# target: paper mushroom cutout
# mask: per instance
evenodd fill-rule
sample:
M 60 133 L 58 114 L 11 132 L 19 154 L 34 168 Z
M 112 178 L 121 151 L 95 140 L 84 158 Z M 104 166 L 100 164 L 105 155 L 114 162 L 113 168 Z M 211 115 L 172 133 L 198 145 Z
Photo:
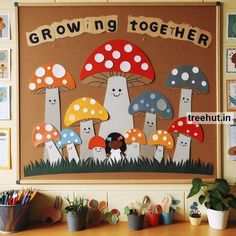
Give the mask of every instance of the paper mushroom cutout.
M 54 141 L 58 140 L 60 139 L 60 135 L 58 131 L 55 127 L 50 124 L 44 123 L 43 123 L 36 126 L 33 131 L 32 141 L 34 146 L 37 147 L 41 145 L 45 145 L 49 158 L 50 163 L 52 164 L 56 163 L 62 159 L 61 155 L 54 143 Z
M 154 79 L 154 71 L 150 61 L 142 50 L 132 42 L 120 39 L 116 39 L 103 44 L 94 50 L 87 59 L 82 68 L 80 76 L 80 80 L 86 84 L 98 87 L 107 87 L 105 96 L 104 105 L 108 112 L 110 117 L 110 119 L 102 123 L 100 127 L 99 135 L 106 138 L 108 134 L 115 131 L 124 134 L 126 130 L 133 127 L 133 117 L 128 112 L 128 108 L 130 103 L 127 85 L 131 87 L 139 86 L 151 83 Z
M 139 157 L 140 159 L 140 144 L 146 144 L 146 137 L 143 131 L 137 128 L 132 128 L 127 131 L 126 130 L 125 137 L 125 141 L 127 145 L 126 156 L 127 160 L 137 160 Z
M 114 132 L 110 134 L 109 134 L 105 141 L 106 145 L 105 151 L 107 156 L 111 162 L 116 163 L 120 161 L 125 158 L 125 152 L 127 147 L 125 141 L 125 139 L 120 133 Z
M 75 145 L 79 145 L 83 142 L 82 141 L 80 137 L 77 133 L 70 129 L 62 129 L 64 130 L 60 131 L 61 138 L 56 144 L 57 148 L 62 148 L 67 147 L 68 159 L 70 163 L 73 159 L 78 163 L 80 159 L 76 149 L 75 146 Z
M 179 117 L 187 116 L 188 115 L 186 114 L 191 112 L 192 100 L 192 92 L 198 94 L 205 94 L 209 92 L 209 86 L 207 78 L 204 74 L 197 66 L 189 65 L 184 65 L 177 68 L 174 68 L 168 76 L 165 82 L 165 86 L 169 88 L 176 89 L 180 89 L 181 91 L 180 103 L 179 110 Z
M 169 133 L 179 133 L 176 144 L 175 149 L 173 160 L 174 162 L 179 163 L 183 163 L 190 159 L 190 153 L 191 139 L 195 139 L 202 143 L 203 139 L 203 131 L 201 126 L 197 123 L 188 123 L 187 117 L 181 117 L 174 121 L 170 126 L 168 130 Z
M 101 162 L 105 160 L 106 159 L 105 146 L 106 148 L 105 140 L 100 136 L 95 136 L 93 137 L 89 140 L 88 147 L 89 150 L 92 150 L 93 153 L 93 157 L 96 162 L 98 161 Z
M 94 128 L 93 123 L 104 121 L 108 119 L 108 114 L 105 108 L 98 102 L 94 99 L 92 98 L 85 97 L 77 99 L 71 103 L 67 110 L 65 115 L 64 122 L 66 126 L 79 126 L 80 124 L 80 136 L 82 140 L 82 144 L 80 146 L 80 156 L 81 160 L 85 160 L 90 157 L 92 157 L 93 153 L 88 148 L 88 143 L 91 138 L 95 135 L 94 132 Z
M 149 139 L 148 143 L 151 145 L 157 146 L 156 151 L 154 158 L 159 162 L 161 162 L 164 157 L 164 147 L 169 148 L 167 149 L 172 149 L 174 146 L 174 141 L 172 136 L 167 131 L 163 130 L 156 130 L 149 138 Z
M 161 117 L 165 119 L 172 119 L 173 115 L 173 110 L 171 105 L 169 101 L 165 96 L 158 92 L 153 91 L 149 91 L 139 94 L 130 104 L 129 109 L 129 113 L 133 115 L 142 113 L 146 115 L 145 116 L 144 126 L 143 130 L 146 136 L 146 137 L 150 137 L 157 129 L 157 121 L 156 121 L 158 117 Z M 150 159 L 154 157 L 156 150 L 155 146 L 145 145 L 141 145 L 141 155 Z
M 29 89 L 32 93 L 39 94 L 45 93 L 45 117 L 44 122 L 52 125 L 59 130 L 61 130 L 61 122 L 60 105 L 60 101 L 59 92 L 64 91 L 71 90 L 75 88 L 75 82 L 70 74 L 62 65 L 58 64 L 54 64 L 50 63 L 51 64 L 46 64 L 42 65 L 36 69 L 33 75 L 29 84 Z M 47 159 L 46 153 L 44 153 L 44 159 Z

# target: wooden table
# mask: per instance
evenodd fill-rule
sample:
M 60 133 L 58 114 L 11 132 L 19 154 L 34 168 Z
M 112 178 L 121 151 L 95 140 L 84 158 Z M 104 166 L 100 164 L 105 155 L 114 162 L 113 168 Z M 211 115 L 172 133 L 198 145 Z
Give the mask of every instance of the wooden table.
M 70 236 L 74 235 L 85 236 L 153 236 L 214 236 L 236 236 L 236 223 L 230 224 L 228 228 L 224 230 L 215 230 L 210 228 L 207 223 L 204 223 L 199 226 L 193 226 L 188 222 L 177 222 L 171 225 L 160 225 L 155 227 L 151 227 L 138 231 L 132 231 L 128 230 L 127 222 L 121 222 L 116 225 L 103 224 L 97 227 L 93 228 L 88 228 L 84 231 L 72 232 L 68 232 L 66 223 L 61 223 L 54 225 L 50 226 L 40 225 L 33 225 L 24 231 L 16 233 L 15 235 L 20 236 Z

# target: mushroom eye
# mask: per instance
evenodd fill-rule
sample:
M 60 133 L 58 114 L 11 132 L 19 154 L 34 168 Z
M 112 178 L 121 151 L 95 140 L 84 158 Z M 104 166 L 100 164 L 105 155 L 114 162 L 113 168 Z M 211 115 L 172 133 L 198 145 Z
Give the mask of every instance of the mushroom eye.
M 182 144 L 183 144 L 183 141 L 179 142 Z
M 187 142 L 185 142 L 185 145 L 187 145 Z
M 54 102 L 56 102 L 56 99 L 54 99 Z
M 113 87 L 112 91 L 115 92 L 115 89 Z
M 90 130 L 90 127 L 88 127 L 88 130 Z
M 151 122 L 152 125 L 155 123 Z
M 117 90 L 120 92 L 123 90 L 121 89 Z
M 149 121 L 147 121 L 147 124 L 149 124 Z
M 187 101 L 189 101 L 189 98 L 187 98 Z
M 86 131 L 86 128 L 84 128 L 84 131 Z
M 185 100 L 185 97 L 181 98 L 184 100 Z
M 49 99 L 49 102 L 51 102 L 51 99 Z

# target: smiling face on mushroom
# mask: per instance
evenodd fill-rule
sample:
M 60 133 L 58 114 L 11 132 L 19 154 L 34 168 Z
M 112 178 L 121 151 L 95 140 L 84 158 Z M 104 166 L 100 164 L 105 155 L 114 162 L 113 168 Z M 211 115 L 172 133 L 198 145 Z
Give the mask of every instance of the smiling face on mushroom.
M 172 149 L 174 146 L 174 141 L 172 136 L 167 131 L 163 130 L 156 130 L 150 137 L 148 143 L 151 145 L 157 146 L 155 156 L 154 154 L 154 158 L 158 161 L 161 162 L 164 157 L 164 147 L 169 148 L 167 149 Z
M 82 141 L 82 143 L 80 147 L 80 156 L 82 160 L 84 160 L 92 156 L 92 151 L 91 153 L 88 149 L 88 143 L 90 139 L 94 136 L 94 129 L 93 122 L 99 122 L 104 121 L 108 119 L 108 114 L 105 108 L 98 102 L 94 99 L 92 98 L 85 97 L 77 99 L 75 101 L 71 103 L 67 110 L 65 115 L 64 122 L 66 126 L 75 126 L 80 125 L 80 134 Z
M 191 122 L 188 122 L 187 117 L 181 117 L 174 121 L 170 126 L 168 130 L 170 132 L 175 133 L 179 133 L 179 135 L 177 139 L 173 161 L 178 163 L 187 161 L 190 157 L 190 151 L 191 139 L 195 139 L 202 143 L 203 139 L 203 132 L 202 128 L 199 124 Z
M 195 94 L 200 93 L 204 94 L 209 92 L 209 86 L 207 78 L 204 74 L 197 66 L 189 65 L 184 65 L 177 68 L 172 69 L 171 73 L 168 76 L 165 82 L 165 86 L 169 88 L 181 89 L 181 94 L 179 110 L 179 117 L 187 116 L 186 112 L 187 113 L 191 112 L 192 98 L 192 92 L 197 93 Z
M 47 151 L 49 156 L 49 160 L 51 164 L 52 164 L 61 160 L 61 155 L 55 145 L 53 141 L 59 140 L 60 139 L 60 135 L 58 131 L 55 127 L 50 124 L 44 123 L 38 125 L 34 128 L 32 138 L 34 146 L 37 147 L 41 145 L 45 145 Z
M 37 94 L 41 94 L 45 92 L 45 115 L 44 122 L 52 125 L 59 130 L 61 130 L 61 123 L 60 104 L 59 91 L 71 90 L 75 88 L 75 82 L 70 74 L 62 65 L 58 64 L 54 64 L 46 64 L 42 65 L 36 69 L 33 75 L 29 84 L 29 90 L 33 93 Z M 47 160 L 47 154 L 45 151 L 44 155 L 44 159 Z
M 146 55 L 134 43 L 124 40 L 113 40 L 103 44 L 92 52 L 86 61 L 81 72 L 80 79 L 83 82 L 93 86 L 102 87 L 107 86 L 104 103 L 104 107 L 109 111 L 110 119 L 101 124 L 99 135 L 105 137 L 110 133 L 116 131 L 120 133 L 126 133 L 124 132 L 133 126 L 133 118 L 127 111 L 130 103 L 127 85 L 132 87 L 144 85 L 150 83 L 154 80 L 154 71 L 150 62 Z M 119 105 L 119 110 L 115 109 Z
M 127 152 L 126 150 L 127 155 L 126 158 L 130 161 L 131 159 L 136 160 L 140 157 L 140 144 L 146 144 L 146 137 L 143 131 L 137 128 L 133 128 L 126 131 L 125 136 L 125 141 L 127 145 Z
M 161 117 L 167 119 L 171 119 L 173 116 L 173 110 L 171 105 L 169 101 L 165 96 L 158 92 L 154 91 L 149 91 L 139 94 L 130 104 L 129 109 L 129 113 L 133 115 L 141 113 L 145 114 L 145 118 L 143 131 L 147 137 L 150 137 L 157 128 L 157 117 Z M 157 149 L 153 146 L 146 145 L 142 145 L 141 148 L 141 152 L 142 156 L 152 159 Z

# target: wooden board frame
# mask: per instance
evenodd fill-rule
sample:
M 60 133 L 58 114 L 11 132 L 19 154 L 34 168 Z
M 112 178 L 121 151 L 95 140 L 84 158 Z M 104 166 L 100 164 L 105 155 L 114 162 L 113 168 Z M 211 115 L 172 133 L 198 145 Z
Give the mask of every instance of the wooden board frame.
M 220 3 L 210 3 L 133 3 L 101 3 L 91 4 L 75 3 L 71 4 L 67 3 L 52 3 L 54 4 L 46 3 L 23 3 L 19 4 L 16 4 L 16 6 L 32 6 L 36 7 L 41 6 L 203 6 L 216 6 L 216 62 L 216 104 L 217 112 L 222 111 L 222 103 L 220 98 L 222 91 L 221 92 L 222 85 L 220 79 L 220 23 Z M 39 184 L 43 183 L 50 184 L 62 184 L 69 183 L 73 184 L 78 183 L 107 183 L 120 184 L 124 183 L 129 184 L 134 183 L 138 183 L 142 184 L 147 183 L 190 183 L 192 179 L 124 179 L 120 180 L 114 179 L 96 179 L 90 180 L 84 179 L 76 180 L 78 179 L 66 180 L 67 181 L 52 179 L 45 179 L 41 180 L 39 175 L 39 179 L 29 180 L 22 178 L 21 173 L 21 164 L 20 153 L 19 151 L 18 161 L 19 159 L 18 172 L 18 179 L 17 183 L 26 184 Z M 221 138 L 222 130 L 222 126 L 218 125 L 216 130 L 217 134 L 216 140 L 217 148 L 216 152 L 217 154 L 217 171 L 216 177 L 221 177 L 221 164 L 222 148 L 222 144 L 223 140 Z M 18 131 L 19 149 L 21 149 L 20 144 L 20 131 L 21 127 L 19 118 Z M 16 11 L 16 18 L 18 18 L 18 11 Z M 20 103 L 19 105 L 19 117 L 20 115 Z M 206 181 L 213 181 L 207 178 Z M 19 78 L 17 82 L 20 82 Z M 20 93 L 18 95 L 20 98 Z M 19 59 L 18 62 L 19 65 Z

